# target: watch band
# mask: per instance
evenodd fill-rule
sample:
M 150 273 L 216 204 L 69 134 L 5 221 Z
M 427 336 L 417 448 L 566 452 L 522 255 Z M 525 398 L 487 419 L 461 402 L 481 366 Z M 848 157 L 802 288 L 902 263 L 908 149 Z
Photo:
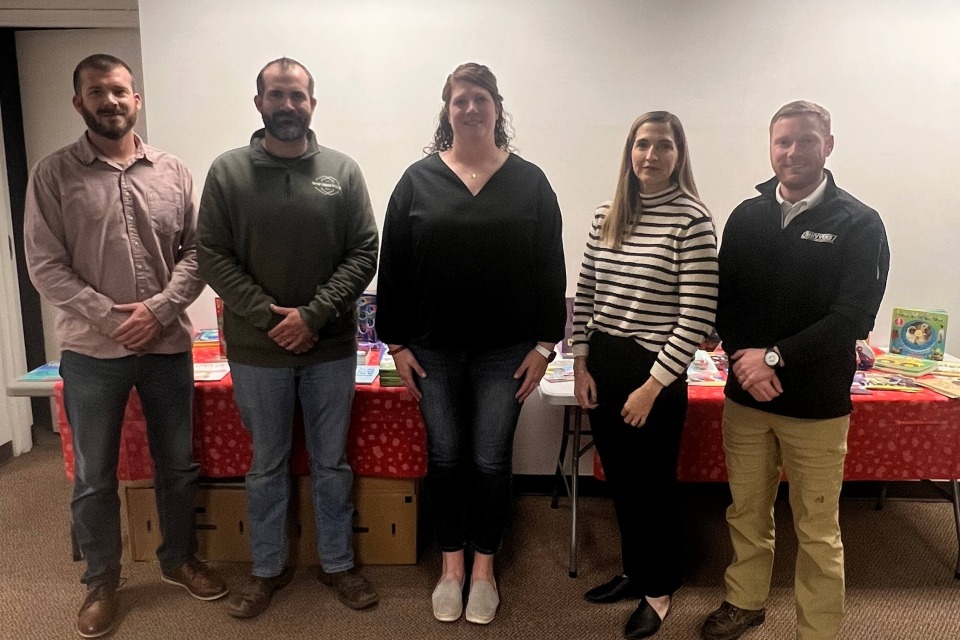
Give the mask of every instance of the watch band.
M 549 362 L 552 362 L 556 356 L 556 352 L 552 350 L 549 350 L 539 344 L 535 344 L 535 350 Z

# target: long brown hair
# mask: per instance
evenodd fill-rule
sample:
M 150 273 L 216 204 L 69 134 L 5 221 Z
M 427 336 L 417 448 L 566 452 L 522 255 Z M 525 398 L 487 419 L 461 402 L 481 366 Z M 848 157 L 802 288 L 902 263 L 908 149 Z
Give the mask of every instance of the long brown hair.
M 495 144 L 498 148 L 508 151 L 512 150 L 510 144 L 513 137 L 513 130 L 509 123 L 509 115 L 503 111 L 503 97 L 499 94 L 496 78 L 489 68 L 484 65 L 468 62 L 458 66 L 447 78 L 442 91 L 443 106 L 440 112 L 438 120 L 438 126 L 431 144 L 424 148 L 424 153 L 429 154 L 450 149 L 453 143 L 453 131 L 449 121 L 449 109 L 453 83 L 458 81 L 471 83 L 485 90 L 490 94 L 496 105 L 498 113 L 494 131 Z
M 625 144 L 619 176 L 614 198 L 600 229 L 600 241 L 605 245 L 619 249 L 625 236 L 630 233 L 642 210 L 640 199 L 641 183 L 633 171 L 632 151 L 638 128 L 649 122 L 670 124 L 678 152 L 677 162 L 669 181 L 679 186 L 682 192 L 701 203 L 693 175 L 686 137 L 680 120 L 674 115 L 665 111 L 651 111 L 643 114 L 636 119 L 630 128 Z

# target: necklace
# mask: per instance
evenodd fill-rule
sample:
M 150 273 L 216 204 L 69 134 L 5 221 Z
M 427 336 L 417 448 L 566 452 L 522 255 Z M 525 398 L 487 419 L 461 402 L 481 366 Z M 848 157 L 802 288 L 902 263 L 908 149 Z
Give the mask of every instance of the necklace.
M 477 174 L 475 173 L 471 173 L 471 179 L 475 179 L 477 178 Z

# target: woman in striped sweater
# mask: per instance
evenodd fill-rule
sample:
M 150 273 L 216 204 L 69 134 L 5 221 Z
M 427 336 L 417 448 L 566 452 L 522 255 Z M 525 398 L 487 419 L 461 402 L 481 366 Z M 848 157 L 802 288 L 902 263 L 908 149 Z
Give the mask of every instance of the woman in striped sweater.
M 593 435 L 613 497 L 620 531 L 623 573 L 584 594 L 589 602 L 605 603 L 638 597 L 640 603 L 625 626 L 626 638 L 645 638 L 657 633 L 670 607 L 670 598 L 681 582 L 680 537 L 675 471 L 687 408 L 686 369 L 700 343 L 713 329 L 717 292 L 717 248 L 715 228 L 710 214 L 698 197 L 682 125 L 675 115 L 659 111 L 643 114 L 633 123 L 626 141 L 615 198 L 597 209 L 587 243 L 575 298 L 573 344 L 576 398 L 581 407 L 589 409 Z

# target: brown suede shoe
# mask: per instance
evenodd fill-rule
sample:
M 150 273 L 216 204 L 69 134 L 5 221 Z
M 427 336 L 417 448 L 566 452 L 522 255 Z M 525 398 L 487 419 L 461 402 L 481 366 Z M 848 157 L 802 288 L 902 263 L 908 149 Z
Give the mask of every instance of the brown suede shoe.
M 195 558 L 191 558 L 174 571 L 162 573 L 162 581 L 183 587 L 196 599 L 207 601 L 218 599 L 226 595 L 229 591 L 225 583 L 217 573 Z
M 701 629 L 701 640 L 738 640 L 749 628 L 762 625 L 765 620 L 765 609 L 753 610 L 742 609 L 728 602 L 724 601 L 718 609 L 711 613 L 704 623 Z
M 332 588 L 337 594 L 341 602 L 352 609 L 364 609 L 378 603 L 379 597 L 371 584 L 360 574 L 358 569 L 355 567 L 345 571 L 333 573 L 326 573 L 321 568 L 318 572 L 318 579 L 324 584 Z
M 227 613 L 236 618 L 252 618 L 262 613 L 269 605 L 273 594 L 289 584 L 292 580 L 296 568 L 288 566 L 279 575 L 268 578 L 253 576 L 243 589 L 230 597 L 227 607 Z
M 117 585 L 113 583 L 99 583 L 88 588 L 86 596 L 80 608 L 77 621 L 77 630 L 80 636 L 87 638 L 95 638 L 103 636 L 111 632 L 114 626 L 118 607 L 116 593 Z

